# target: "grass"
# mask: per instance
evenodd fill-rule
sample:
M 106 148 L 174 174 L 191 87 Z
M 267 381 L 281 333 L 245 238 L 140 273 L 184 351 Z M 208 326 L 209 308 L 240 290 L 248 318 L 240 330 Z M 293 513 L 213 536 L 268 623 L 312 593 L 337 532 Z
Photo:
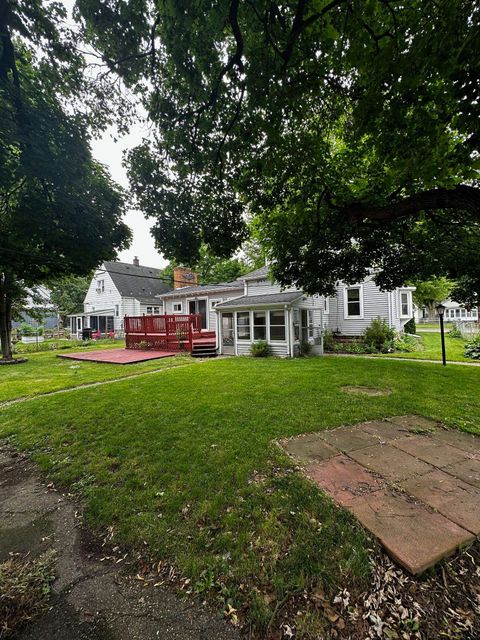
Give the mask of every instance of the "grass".
M 51 551 L 43 554 L 37 558 L 31 559 L 15 556 L 0 564 L 0 639 L 10 637 L 35 616 L 39 615 L 46 610 L 54 576 L 55 554 Z
M 98 363 L 59 358 L 57 354 L 66 353 L 63 351 L 50 351 L 30 354 L 26 363 L 12 365 L 0 366 L 0 403 L 22 397 L 30 397 L 40 394 L 90 383 L 129 376 L 139 373 L 176 366 L 194 361 L 188 356 L 177 356 L 125 365 Z M 92 349 L 77 349 L 75 351 L 87 351 Z
M 397 352 L 389 354 L 380 354 L 384 357 L 415 359 L 442 360 L 441 341 L 441 337 L 439 333 L 423 333 L 420 340 L 421 350 L 408 353 L 402 352 Z M 464 356 L 464 348 L 467 341 L 462 338 L 451 338 L 446 332 L 445 337 L 446 353 L 447 361 L 468 362 L 479 362 Z
M 148 552 L 157 559 L 165 558 L 191 579 L 194 590 L 202 595 L 213 594 L 222 607 L 229 603 L 242 613 L 262 638 L 276 608 L 304 590 L 324 589 L 330 594 L 345 586 L 352 592 L 366 586 L 369 573 L 368 556 L 372 547 L 361 527 L 298 473 L 289 459 L 272 443 L 275 439 L 386 416 L 413 413 L 434 417 L 463 430 L 480 433 L 480 370 L 466 367 L 443 368 L 428 364 L 333 357 L 289 360 L 240 358 L 214 361 L 108 385 L 27 401 L 1 410 L 0 437 L 11 437 L 18 447 L 29 450 L 53 480 L 84 496 L 87 521 L 95 529 L 113 526 L 115 542 Z M 353 396 L 341 390 L 346 385 L 390 388 L 391 396 Z

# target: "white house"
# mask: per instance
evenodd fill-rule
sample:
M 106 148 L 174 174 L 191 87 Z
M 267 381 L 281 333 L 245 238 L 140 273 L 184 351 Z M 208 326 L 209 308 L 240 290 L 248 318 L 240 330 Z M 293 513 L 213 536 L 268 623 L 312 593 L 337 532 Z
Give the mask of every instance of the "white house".
M 165 305 L 165 314 L 199 313 L 202 320 L 202 330 L 216 332 L 217 349 L 219 353 L 240 355 L 249 353 L 252 343 L 259 340 L 267 340 L 273 354 L 281 356 L 292 356 L 297 355 L 301 341 L 309 341 L 317 352 L 321 352 L 322 334 L 326 328 L 340 335 L 353 337 L 361 335 L 375 317 L 385 318 L 391 327 L 400 330 L 413 315 L 412 292 L 415 288 L 407 287 L 388 292 L 381 292 L 370 277 L 361 283 L 353 285 L 338 284 L 336 295 L 329 298 L 322 296 L 309 296 L 294 287 L 283 288 L 269 278 L 268 267 L 263 267 L 244 276 L 233 282 L 210 285 L 181 287 L 162 295 Z
M 103 334 L 113 332 L 121 336 L 123 332 L 123 320 L 125 315 L 133 316 L 150 314 L 154 315 L 163 314 L 163 301 L 160 296 L 168 292 L 171 288 L 159 269 L 140 265 L 136 256 L 132 264 L 110 261 L 104 262 L 95 272 L 84 300 L 83 310 L 69 316 L 71 323 L 71 333 L 80 337 L 84 328 L 90 328 Z
M 447 299 L 441 303 L 445 307 L 444 322 L 478 322 L 478 308 L 476 307 L 467 308 L 457 302 Z M 440 320 L 435 310 L 434 318 L 430 316 L 427 306 L 422 309 L 415 308 L 415 313 L 416 321 L 420 323 L 433 322 L 437 322 Z

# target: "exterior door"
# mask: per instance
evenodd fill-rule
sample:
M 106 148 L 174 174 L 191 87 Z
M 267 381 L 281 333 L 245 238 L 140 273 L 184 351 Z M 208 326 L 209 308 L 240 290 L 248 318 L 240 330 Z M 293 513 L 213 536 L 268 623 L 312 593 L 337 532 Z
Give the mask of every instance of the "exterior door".
M 222 313 L 222 352 L 225 354 L 234 354 L 234 330 L 233 313 Z
M 301 313 L 301 341 L 303 342 L 307 342 L 308 340 L 308 311 L 302 308 Z
M 200 299 L 198 300 L 189 300 L 188 303 L 189 314 L 199 314 L 201 318 L 201 326 L 202 330 L 207 329 L 207 299 Z

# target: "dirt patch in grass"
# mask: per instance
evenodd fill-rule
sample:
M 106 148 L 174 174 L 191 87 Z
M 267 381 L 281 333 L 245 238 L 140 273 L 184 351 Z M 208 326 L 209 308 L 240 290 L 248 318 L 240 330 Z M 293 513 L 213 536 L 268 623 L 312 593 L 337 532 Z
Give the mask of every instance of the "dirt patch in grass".
M 33 560 L 25 556 L 15 555 L 0 565 L 0 638 L 8 638 L 18 631 L 25 623 L 44 612 L 47 608 L 53 580 L 56 554 L 53 550 L 49 550 Z
M 347 385 L 342 387 L 342 391 L 355 395 L 364 395 L 376 397 L 379 396 L 388 396 L 393 392 L 387 388 L 379 388 L 363 386 L 351 386 Z

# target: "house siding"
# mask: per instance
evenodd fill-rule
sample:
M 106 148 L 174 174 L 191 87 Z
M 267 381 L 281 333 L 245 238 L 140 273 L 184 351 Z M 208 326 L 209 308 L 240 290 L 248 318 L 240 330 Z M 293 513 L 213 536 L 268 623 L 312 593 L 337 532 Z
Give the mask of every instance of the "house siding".
M 181 313 L 179 312 L 174 312 L 173 307 L 174 303 L 182 303 L 182 313 L 188 313 L 188 301 L 193 300 L 200 300 L 205 299 L 207 304 L 207 330 L 212 331 L 216 331 L 217 327 L 217 322 L 215 309 L 211 309 L 211 302 L 215 300 L 224 302 L 231 299 L 239 297 L 243 294 L 243 289 L 240 288 L 235 290 L 233 289 L 226 291 L 215 293 L 202 294 L 200 290 L 197 295 L 193 292 L 180 296 L 164 298 L 165 305 L 165 309 L 164 313 L 168 314 Z
M 122 298 L 111 277 L 106 270 L 102 267 L 96 271 L 91 282 L 84 300 L 84 309 L 85 313 L 97 312 L 101 315 L 113 315 L 114 319 L 114 330 L 120 333 L 123 329 L 123 317 L 126 313 L 123 309 Z M 104 280 L 104 292 L 96 292 L 98 280 Z M 115 306 L 119 305 L 119 315 L 115 317 Z M 103 312 L 110 312 L 106 314 Z

